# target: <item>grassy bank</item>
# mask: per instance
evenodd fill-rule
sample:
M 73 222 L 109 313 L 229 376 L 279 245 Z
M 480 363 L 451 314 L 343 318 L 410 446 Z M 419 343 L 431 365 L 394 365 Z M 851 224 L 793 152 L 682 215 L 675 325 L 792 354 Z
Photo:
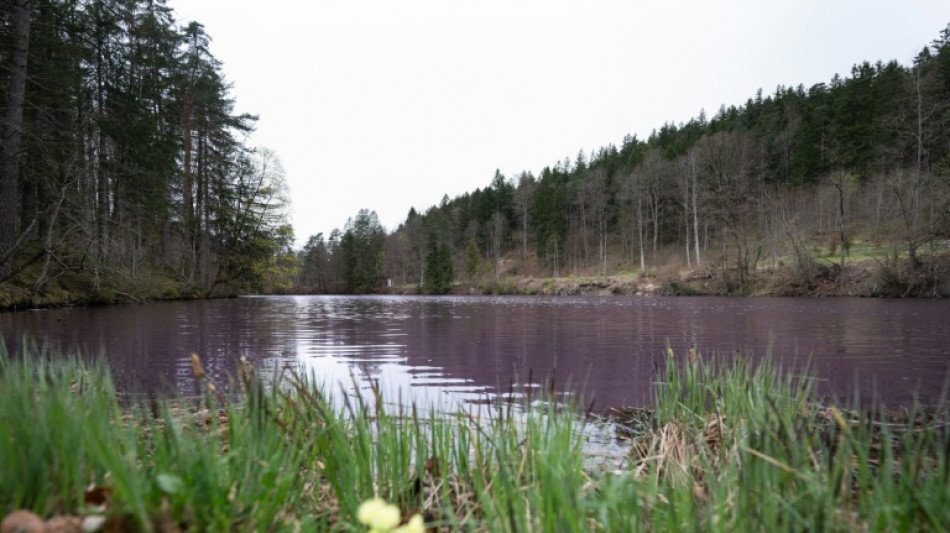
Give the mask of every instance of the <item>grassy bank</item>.
M 950 435 L 944 410 L 930 408 L 869 415 L 817 403 L 810 380 L 785 374 L 767 362 L 756 367 L 670 355 L 658 378 L 655 407 L 592 423 L 616 430 L 630 448 L 623 465 L 596 466 L 585 443 L 584 424 L 574 411 L 539 401 L 524 410 L 501 409 L 485 419 L 463 412 L 449 414 L 387 406 L 377 394 L 336 406 L 307 379 L 287 373 L 276 383 L 264 383 L 246 366 L 238 380 L 244 392 L 238 399 L 221 396 L 210 382 L 203 398 L 132 402 L 117 394 L 106 368 L 63 357 L 53 361 L 27 353 L 0 358 L 0 511 L 30 509 L 44 519 L 85 520 L 102 530 L 316 530 L 367 531 L 365 502 L 377 496 L 397 506 L 403 523 L 418 514 L 430 529 L 488 531 L 606 531 L 698 529 L 712 531 L 941 529 L 950 524 Z
M 485 272 L 465 281 L 457 281 L 451 292 L 458 294 L 539 295 L 601 295 L 711 296 L 716 295 L 806 297 L 900 297 L 941 298 L 950 297 L 950 256 L 944 243 L 932 252 L 920 251 L 915 262 L 904 253 L 899 254 L 890 249 L 867 247 L 853 250 L 842 269 L 839 255 L 828 249 L 803 250 L 799 257 L 784 257 L 758 263 L 748 273 L 745 284 L 739 284 L 734 266 L 722 264 L 720 259 L 706 257 L 704 265 L 685 265 L 678 256 L 666 252 L 667 261 L 654 263 L 645 271 L 637 265 L 621 262 L 604 271 L 595 266 L 584 269 L 563 269 L 570 274 L 559 277 L 547 277 L 551 272 L 538 268 L 535 259 L 526 260 L 508 255 L 497 272 Z M 392 287 L 388 292 L 416 295 L 421 290 L 417 283 Z
M 10 282 L 0 282 L 0 311 L 36 308 L 52 308 L 79 305 L 139 304 L 154 301 L 179 300 L 235 296 L 239 292 L 233 287 L 219 287 L 213 294 L 209 294 L 206 288 L 197 283 L 184 283 L 178 280 L 176 273 L 166 269 L 155 269 L 140 272 L 134 277 L 120 271 L 95 270 L 91 269 L 67 273 L 40 283 L 33 280 L 34 273 L 29 270 Z

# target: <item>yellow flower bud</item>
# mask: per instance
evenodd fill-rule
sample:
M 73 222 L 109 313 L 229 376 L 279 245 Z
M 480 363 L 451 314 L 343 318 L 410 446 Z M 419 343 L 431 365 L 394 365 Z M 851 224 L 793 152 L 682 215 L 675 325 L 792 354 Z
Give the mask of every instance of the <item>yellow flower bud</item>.
M 369 527 L 371 531 L 378 532 L 385 532 L 390 530 L 398 525 L 400 521 L 400 510 L 394 505 L 389 504 L 384 500 L 380 498 L 373 498 L 362 503 L 358 509 L 357 518 L 359 522 Z
M 425 525 L 422 516 L 417 514 L 411 518 L 407 524 L 394 530 L 393 533 L 425 533 Z

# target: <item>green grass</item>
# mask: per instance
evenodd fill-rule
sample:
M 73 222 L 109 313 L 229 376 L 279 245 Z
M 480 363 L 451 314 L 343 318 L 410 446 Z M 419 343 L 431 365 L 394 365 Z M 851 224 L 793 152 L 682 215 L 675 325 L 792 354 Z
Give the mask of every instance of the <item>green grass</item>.
M 483 531 L 616 531 L 649 530 L 756 531 L 939 530 L 950 525 L 949 435 L 945 410 L 930 408 L 872 415 L 818 404 L 809 378 L 783 372 L 768 359 L 758 364 L 670 356 L 658 373 L 655 407 L 608 420 L 586 421 L 575 411 L 552 401 L 496 410 L 490 417 L 390 406 L 377 392 L 336 406 L 312 380 L 291 373 L 266 382 L 245 366 L 237 380 L 243 393 L 238 400 L 220 395 L 209 381 L 202 399 L 171 398 L 147 403 L 123 403 L 104 365 L 29 351 L 0 357 L 0 510 L 30 509 L 42 516 L 104 514 L 115 528 L 150 531 L 174 527 L 196 531 L 366 531 L 356 520 L 359 504 L 376 495 L 399 506 L 404 517 L 420 512 L 430 528 Z M 592 467 L 585 441 L 585 424 L 621 430 L 630 454 L 621 469 Z

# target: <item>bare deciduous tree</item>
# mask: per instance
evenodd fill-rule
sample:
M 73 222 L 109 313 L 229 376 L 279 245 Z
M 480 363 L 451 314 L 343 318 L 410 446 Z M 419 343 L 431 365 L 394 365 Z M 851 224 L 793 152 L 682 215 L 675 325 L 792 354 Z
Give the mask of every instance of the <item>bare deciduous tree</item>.
M 728 243 L 731 242 L 735 252 L 734 262 L 740 288 L 746 286 L 750 269 L 758 258 L 753 251 L 755 240 L 754 232 L 761 181 L 759 174 L 759 157 L 755 143 L 747 134 L 735 132 L 723 132 L 701 139 L 697 145 L 700 167 L 706 181 L 705 199 L 711 215 L 723 232 L 724 266 L 728 259 Z

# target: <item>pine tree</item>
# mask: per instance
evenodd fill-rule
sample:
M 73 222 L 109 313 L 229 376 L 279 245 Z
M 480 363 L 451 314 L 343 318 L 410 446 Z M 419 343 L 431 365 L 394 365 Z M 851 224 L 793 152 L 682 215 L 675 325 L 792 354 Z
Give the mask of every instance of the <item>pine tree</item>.
M 444 294 L 450 291 L 453 286 L 453 267 L 450 249 L 447 245 L 435 243 L 433 240 L 430 244 L 427 256 L 424 290 L 427 294 Z

